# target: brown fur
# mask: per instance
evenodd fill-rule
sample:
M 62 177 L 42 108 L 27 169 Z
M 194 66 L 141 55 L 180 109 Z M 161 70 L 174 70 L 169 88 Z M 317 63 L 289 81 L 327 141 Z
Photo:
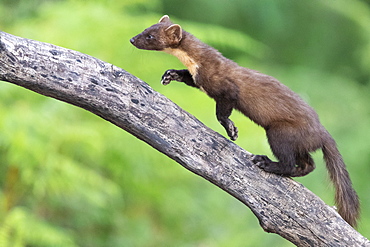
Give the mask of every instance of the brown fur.
M 236 140 L 238 136 L 238 130 L 229 118 L 233 109 L 237 109 L 256 123 L 265 129 L 271 149 L 279 162 L 273 162 L 265 156 L 258 155 L 253 159 L 259 167 L 266 171 L 286 176 L 303 176 L 314 170 L 315 166 L 309 153 L 322 148 L 329 173 L 336 189 L 336 201 L 340 215 L 351 225 L 355 227 L 359 212 L 359 201 L 356 193 L 353 189 L 347 170 L 340 154 L 336 147 L 335 141 L 321 124 L 315 111 L 294 92 L 274 78 L 250 69 L 239 66 L 234 62 L 224 57 L 215 49 L 203 43 L 189 33 L 185 31 L 178 25 L 171 22 L 168 16 L 163 16 L 158 23 L 148 28 L 130 40 L 132 44 L 141 49 L 164 51 L 177 57 L 189 70 L 167 70 L 162 78 L 162 82 L 165 86 L 173 80 L 183 82 L 190 86 L 200 88 L 216 101 L 216 116 L 225 129 L 232 140 Z

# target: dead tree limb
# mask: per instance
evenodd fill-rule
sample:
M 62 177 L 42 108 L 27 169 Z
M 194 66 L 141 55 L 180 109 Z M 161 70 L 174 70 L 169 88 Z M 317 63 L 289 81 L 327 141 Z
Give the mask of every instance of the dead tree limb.
M 370 242 L 351 227 L 330 207 L 303 186 L 291 179 L 265 173 L 255 166 L 251 161 L 252 155 L 224 137 L 208 128 L 195 118 L 165 97 L 152 89 L 149 85 L 120 68 L 87 55 L 75 51 L 36 41 L 26 39 L 0 32 L 0 80 L 9 82 L 42 94 L 83 108 L 122 128 L 166 155 L 194 173 L 206 179 L 235 197 L 249 207 L 258 218 L 263 229 L 268 232 L 277 233 L 298 246 L 370 246 Z

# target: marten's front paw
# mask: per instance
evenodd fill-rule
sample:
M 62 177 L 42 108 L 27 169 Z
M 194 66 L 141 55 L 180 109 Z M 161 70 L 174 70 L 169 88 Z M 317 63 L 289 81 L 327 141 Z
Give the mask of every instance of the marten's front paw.
M 168 70 L 163 74 L 161 81 L 162 86 L 163 85 L 167 85 L 173 80 L 179 80 L 180 78 L 180 77 L 177 72 L 176 70 L 172 69 Z
M 235 126 L 229 126 L 231 127 L 227 130 L 228 134 L 228 135 L 232 141 L 235 141 L 238 137 L 238 128 Z

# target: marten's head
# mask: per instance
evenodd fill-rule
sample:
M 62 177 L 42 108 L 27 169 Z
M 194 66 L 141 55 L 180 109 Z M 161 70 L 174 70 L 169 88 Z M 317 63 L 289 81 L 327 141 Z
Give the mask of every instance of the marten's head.
M 130 42 L 136 47 L 140 49 L 161 51 L 167 48 L 174 48 L 178 47 L 181 41 L 182 37 L 182 29 L 180 25 L 174 24 L 171 22 L 169 16 L 165 15 L 160 19 L 158 23 L 146 29 L 141 33 L 134 37 L 130 39 Z

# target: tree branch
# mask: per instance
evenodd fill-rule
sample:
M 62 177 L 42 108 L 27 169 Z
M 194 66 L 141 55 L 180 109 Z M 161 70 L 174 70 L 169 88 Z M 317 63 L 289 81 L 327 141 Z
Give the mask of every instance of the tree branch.
M 165 97 L 152 89 L 149 85 L 120 68 L 87 55 L 71 50 L 44 43 L 26 39 L 0 32 L 0 80 L 7 81 L 39 93 L 83 108 L 122 128 L 179 163 L 185 168 L 206 179 L 235 197 L 249 207 L 258 218 L 263 229 L 268 232 L 277 233 L 298 246 L 370 246 L 370 242 L 351 227 L 330 207 L 303 186 L 291 179 L 263 172 L 251 162 L 252 155 L 235 144 L 205 126 L 198 120 Z

